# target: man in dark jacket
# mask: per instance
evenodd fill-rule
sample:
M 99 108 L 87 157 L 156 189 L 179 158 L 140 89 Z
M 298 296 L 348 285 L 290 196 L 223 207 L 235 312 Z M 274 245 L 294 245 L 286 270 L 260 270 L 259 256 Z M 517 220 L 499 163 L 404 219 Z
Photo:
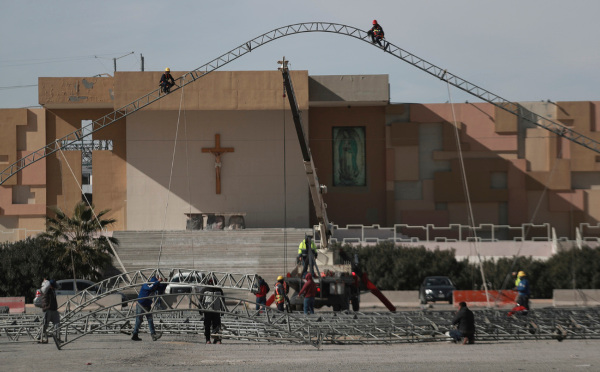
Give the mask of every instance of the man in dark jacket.
M 157 335 L 155 331 L 152 314 L 147 314 L 151 311 L 152 305 L 152 298 L 147 298 L 164 289 L 166 285 L 161 283 L 163 278 L 152 277 L 149 282 L 142 285 L 138 296 L 138 300 L 136 306 L 136 321 L 133 332 L 132 340 L 137 341 L 141 341 L 138 335 L 143 320 L 143 316 L 146 316 L 151 334 L 152 340 L 155 341 L 159 339 L 161 335 Z
M 165 70 L 165 73 L 161 76 L 160 85 L 161 88 L 164 93 L 170 93 L 170 88 L 175 85 L 174 80 L 171 74 L 170 73 L 170 68 L 167 67 Z
M 267 295 L 270 290 L 270 288 L 263 278 L 259 276 L 258 288 L 259 288 L 258 292 L 256 294 L 256 310 L 260 310 L 261 306 L 259 305 L 263 305 L 266 306 L 267 299 L 266 298 Z
M 44 314 L 43 327 L 43 331 L 41 337 L 41 343 L 47 343 L 47 336 L 46 332 L 48 324 L 52 321 L 55 331 L 60 325 L 60 315 L 58 309 L 56 294 L 55 290 L 56 290 L 58 286 L 55 280 L 49 280 L 49 285 L 46 289 L 46 292 L 42 292 L 42 309 Z
M 211 343 L 210 338 L 211 333 L 218 333 L 220 329 L 221 323 L 220 319 L 221 315 L 220 311 L 225 311 L 224 305 L 223 292 L 221 288 L 203 287 L 199 293 L 200 306 L 202 310 L 199 312 L 204 313 L 204 332 L 207 345 Z M 221 344 L 221 338 L 215 337 L 214 343 Z M 213 285 L 212 278 L 208 282 L 209 285 Z
M 457 325 L 457 330 L 453 330 L 449 332 L 449 336 L 453 338 L 455 342 L 459 342 L 463 337 L 463 344 L 469 343 L 470 344 L 474 344 L 474 336 L 475 330 L 474 315 L 472 311 L 467 308 L 466 302 L 459 302 L 459 309 L 454 317 L 452 321 L 452 325 Z
M 297 296 L 301 296 L 304 294 L 305 298 L 304 299 L 304 314 L 314 314 L 314 308 L 315 300 L 317 289 L 316 285 L 312 278 L 312 274 L 307 272 L 306 277 L 306 282 Z
M 373 20 L 373 27 L 366 33 L 371 36 L 372 40 L 372 44 L 373 43 L 377 42 L 380 46 L 382 46 L 381 41 L 384 37 L 384 32 L 382 28 L 378 23 L 377 20 Z

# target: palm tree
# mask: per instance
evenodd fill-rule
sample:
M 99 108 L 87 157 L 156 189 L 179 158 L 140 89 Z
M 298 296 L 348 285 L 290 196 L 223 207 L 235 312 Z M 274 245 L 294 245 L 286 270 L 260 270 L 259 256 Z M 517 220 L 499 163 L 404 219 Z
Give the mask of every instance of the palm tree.
M 116 219 L 102 219 L 110 210 L 104 210 L 94 215 L 94 206 L 89 207 L 86 203 L 80 202 L 75 205 L 72 217 L 67 216 L 58 206 L 47 207 L 55 213 L 57 217 L 46 217 L 46 232 L 40 234 L 40 238 L 49 245 L 56 248 L 56 258 L 59 264 L 68 267 L 69 257 L 74 280 L 77 272 L 81 278 L 96 281 L 102 280 L 102 272 L 112 261 L 112 252 L 109 241 L 115 246 L 119 243 L 116 238 L 103 236 L 101 232 L 108 226 L 116 222 Z

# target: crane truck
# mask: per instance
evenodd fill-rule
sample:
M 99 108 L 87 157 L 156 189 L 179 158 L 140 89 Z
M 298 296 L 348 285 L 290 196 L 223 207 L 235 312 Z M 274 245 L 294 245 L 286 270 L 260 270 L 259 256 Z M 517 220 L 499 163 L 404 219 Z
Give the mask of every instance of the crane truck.
M 289 273 L 284 276 L 287 287 L 295 290 L 290 299 L 290 306 L 297 310 L 302 310 L 303 300 L 297 295 L 305 281 L 303 277 L 305 272 L 310 271 L 317 286 L 317 295 L 315 299 L 315 308 L 326 306 L 332 307 L 334 311 L 347 310 L 352 306 L 352 311 L 358 311 L 360 307 L 360 280 L 364 283 L 365 287 L 381 300 L 390 311 L 396 311 L 394 307 L 368 278 L 367 273 L 363 273 L 358 265 L 357 257 L 352 258 L 341 249 L 334 249 L 329 242 L 332 235 L 332 225 L 329 221 L 323 196 L 327 191 L 327 187 L 319 183 L 317 173 L 302 122 L 302 118 L 294 91 L 287 60 L 283 57 L 278 63 L 282 76 L 302 154 L 304 167 L 308 182 L 311 196 L 319 225 L 320 244 L 317 260 L 311 247 L 315 237 L 310 235 L 305 236 L 307 256 Z

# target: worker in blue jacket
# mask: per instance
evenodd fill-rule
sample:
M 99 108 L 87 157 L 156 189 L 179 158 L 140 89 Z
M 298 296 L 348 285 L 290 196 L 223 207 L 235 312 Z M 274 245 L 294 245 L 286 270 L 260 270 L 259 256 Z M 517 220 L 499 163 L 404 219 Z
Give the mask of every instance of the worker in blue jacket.
M 519 281 L 517 287 L 518 295 L 516 303 L 524 307 L 529 311 L 529 307 L 530 287 L 529 282 L 525 272 L 523 271 L 519 271 L 518 276 Z
M 142 341 L 138 336 L 139 330 L 143 321 L 143 316 L 145 315 L 148 322 L 151 335 L 153 341 L 159 340 L 160 336 L 156 334 L 154 326 L 152 314 L 149 314 L 152 306 L 152 298 L 145 298 L 165 290 L 166 284 L 162 284 L 162 278 L 152 277 L 148 283 L 143 284 L 140 290 L 136 307 L 136 314 L 137 316 L 132 338 L 133 341 Z

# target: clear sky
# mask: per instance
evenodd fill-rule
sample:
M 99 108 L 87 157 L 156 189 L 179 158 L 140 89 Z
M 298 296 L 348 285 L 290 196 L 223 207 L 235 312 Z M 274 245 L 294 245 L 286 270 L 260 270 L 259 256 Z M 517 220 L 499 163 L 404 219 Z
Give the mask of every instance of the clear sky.
M 364 1 L 336 0 L 306 1 L 124 1 L 56 1 L 0 0 L 0 108 L 37 106 L 37 87 L 6 88 L 15 86 L 36 85 L 38 77 L 91 76 L 102 73 L 113 73 L 112 61 L 92 57 L 97 55 L 107 58 L 118 57 L 135 50 L 133 54 L 118 60 L 118 70 L 140 70 L 139 54 L 144 53 L 146 70 L 191 70 L 265 32 L 288 24 L 316 21 L 340 23 L 368 30 L 373 19 L 377 19 L 384 29 L 388 40 L 414 54 L 492 92 L 512 101 L 565 100 L 600 100 L 600 1 L 596 0 L 476 0 Z M 225 70 L 273 70 L 277 68 L 276 61 L 284 55 L 290 60 L 292 69 L 308 71 L 312 75 L 355 74 L 389 74 L 392 102 L 447 102 L 448 95 L 443 82 L 365 43 L 339 35 L 318 33 L 295 35 L 273 42 L 226 66 Z M 476 99 L 453 89 L 453 97 L 456 102 Z

